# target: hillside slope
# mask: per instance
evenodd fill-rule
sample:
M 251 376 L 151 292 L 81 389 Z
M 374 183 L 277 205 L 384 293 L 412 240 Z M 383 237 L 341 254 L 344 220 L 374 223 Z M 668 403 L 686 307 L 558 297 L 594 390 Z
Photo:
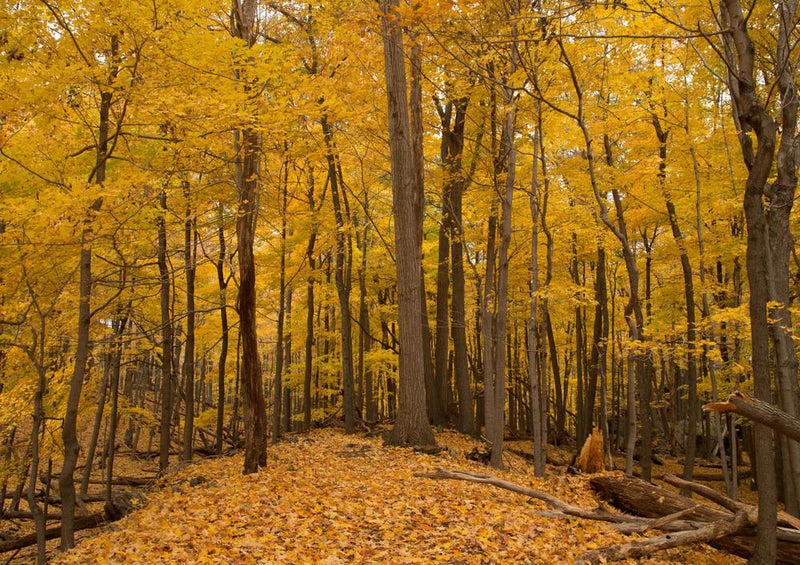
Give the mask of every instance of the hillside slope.
M 243 564 L 438 563 L 463 564 L 569 563 L 584 550 L 621 541 L 625 537 L 598 523 L 547 518 L 532 514 L 545 506 L 515 494 L 469 483 L 431 481 L 413 475 L 439 467 L 487 472 L 484 466 L 465 460 L 462 454 L 476 444 L 455 433 L 438 433 L 437 440 L 452 450 L 436 456 L 415 453 L 409 449 L 383 448 L 379 439 L 345 435 L 333 430 L 319 430 L 269 448 L 267 471 L 243 477 L 241 456 L 209 459 L 171 473 L 148 495 L 146 504 L 126 518 L 81 541 L 75 549 L 56 558 L 58 565 L 98 563 L 222 563 Z M 529 464 L 511 454 L 501 477 L 549 492 L 567 501 L 589 507 L 597 505 L 584 477 L 533 478 Z M 737 559 L 703 546 L 659 554 L 645 563 L 741 563 Z

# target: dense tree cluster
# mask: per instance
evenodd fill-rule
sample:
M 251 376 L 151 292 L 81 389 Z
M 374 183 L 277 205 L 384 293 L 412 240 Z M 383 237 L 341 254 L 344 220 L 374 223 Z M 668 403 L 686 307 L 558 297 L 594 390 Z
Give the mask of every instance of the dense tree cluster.
M 59 460 L 63 546 L 74 545 L 73 516 L 98 458 L 112 477 L 115 443 L 158 456 L 162 471 L 173 461 L 244 446 L 246 474 L 268 465 L 265 446 L 285 433 L 340 419 L 349 433 L 385 420 L 394 424 L 387 441 L 402 445 L 434 444 L 432 426 L 450 426 L 488 440 L 493 465 L 501 468 L 504 436 L 533 438 L 536 474 L 544 474 L 547 442 L 580 444 L 598 426 L 609 457 L 624 452 L 628 474 L 637 460 L 649 480 L 653 450 L 684 454 L 687 481 L 698 455 L 720 457 L 729 495 L 737 496 L 737 463 L 745 449 L 755 464 L 762 508 L 774 508 L 778 496 L 792 515 L 800 513 L 800 446 L 761 426 L 739 426 L 733 414 L 701 413 L 700 406 L 742 389 L 796 417 L 800 414 L 796 351 L 792 333 L 798 266 L 794 245 L 797 136 L 797 2 L 601 2 L 533 0 L 322 2 L 156 0 L 150 4 L 90 0 L 3 1 L 0 26 L 0 431 L 3 443 L 3 489 L 26 489 L 33 517 L 42 515 L 34 485 L 45 460 Z M 758 556 L 774 555 L 775 513 L 760 514 Z

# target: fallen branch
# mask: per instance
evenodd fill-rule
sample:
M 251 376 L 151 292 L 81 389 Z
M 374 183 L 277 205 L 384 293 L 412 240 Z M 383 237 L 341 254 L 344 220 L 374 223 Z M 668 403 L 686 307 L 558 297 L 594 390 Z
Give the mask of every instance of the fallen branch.
M 734 500 L 704 485 L 689 481 L 670 474 L 666 474 L 662 478 L 666 483 L 695 493 L 733 512 L 746 511 L 752 520 L 757 521 L 757 507 Z M 778 512 L 779 524 L 785 526 L 800 530 L 800 519 L 780 510 Z
M 609 561 L 619 561 L 631 558 L 640 558 L 658 551 L 695 543 L 705 543 L 736 534 L 751 525 L 745 511 L 740 511 L 732 519 L 726 519 L 711 523 L 699 529 L 665 534 L 657 537 L 606 547 L 585 552 L 578 557 L 575 565 L 589 565 Z
M 527 488 L 523 486 L 488 475 L 459 471 L 449 471 L 438 469 L 432 473 L 418 473 L 416 476 L 441 480 L 458 480 L 489 485 L 521 494 L 527 497 L 545 502 L 549 506 L 561 513 L 566 517 L 576 517 L 615 523 L 624 523 L 632 521 L 638 521 L 637 517 L 613 512 L 603 505 L 593 510 L 582 508 L 565 502 L 553 496 L 543 492 Z
M 663 481 L 673 486 L 690 491 L 703 497 L 721 506 L 734 513 L 746 508 L 748 506 L 724 495 L 707 486 L 683 479 L 671 474 L 665 474 L 662 478 Z
M 635 533 L 644 533 L 650 530 L 664 530 L 670 525 L 680 521 L 693 512 L 697 506 L 681 510 L 654 520 L 650 523 L 646 523 L 638 527 L 626 530 L 619 528 L 614 528 L 626 534 Z M 698 529 L 693 523 L 688 523 L 680 530 L 691 529 Z

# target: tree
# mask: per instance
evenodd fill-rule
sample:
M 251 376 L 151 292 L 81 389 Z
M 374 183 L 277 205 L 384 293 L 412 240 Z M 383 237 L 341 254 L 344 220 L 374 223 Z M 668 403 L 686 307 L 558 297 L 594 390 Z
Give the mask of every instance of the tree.
M 256 324 L 256 271 L 253 252 L 260 186 L 259 172 L 260 156 L 260 136 L 253 124 L 249 123 L 237 130 L 234 138 L 237 154 L 236 184 L 239 210 L 237 217 L 237 251 L 239 267 L 239 283 L 237 306 L 242 347 L 242 363 L 241 378 L 243 397 L 245 440 L 244 474 L 253 473 L 266 465 L 266 411 L 260 365 Z M 258 39 L 257 14 L 258 0 L 235 1 L 232 7 L 232 34 L 244 42 L 251 50 Z M 237 62 L 239 75 L 243 82 L 248 97 L 258 96 L 259 90 L 247 74 L 246 61 Z
M 778 125 L 759 96 L 756 78 L 757 55 L 740 2 L 736 0 L 723 0 L 723 21 L 728 24 L 723 35 L 726 63 L 729 67 L 728 84 L 735 119 L 741 126 L 739 138 L 743 156 L 748 172 L 743 204 L 747 227 L 747 271 L 750 288 L 750 304 L 753 380 L 756 399 L 767 402 L 771 401 L 771 384 L 768 336 L 772 335 L 776 364 L 776 375 L 779 403 L 794 418 L 798 413 L 797 357 L 791 335 L 791 316 L 788 309 L 788 262 L 791 238 L 789 220 L 797 182 L 795 148 L 796 144 L 797 96 L 794 73 L 795 63 L 791 61 L 790 37 L 794 24 L 797 3 L 791 0 L 778 4 L 778 34 L 774 63 L 774 70 L 781 102 L 781 137 L 777 144 Z M 764 426 L 756 426 L 756 461 L 759 485 L 759 516 L 757 546 L 751 563 L 771 563 L 775 558 L 776 493 L 772 432 Z M 796 476 L 800 463 L 797 458 L 799 445 L 791 444 L 788 461 L 795 484 L 794 496 L 798 494 Z M 777 180 L 768 183 L 773 164 L 777 165 Z M 757 148 L 753 146 L 749 131 L 756 134 Z M 765 197 L 770 203 L 765 209 Z
M 401 17 L 396 10 L 398 3 L 394 0 L 385 0 L 381 3 L 386 89 L 389 119 L 389 140 L 391 161 L 397 285 L 399 307 L 400 373 L 400 399 L 397 420 L 387 439 L 389 445 L 429 445 L 435 442 L 427 420 L 421 317 L 421 227 L 418 220 L 423 195 L 419 180 L 420 176 L 415 169 L 407 97 L 406 75 Z

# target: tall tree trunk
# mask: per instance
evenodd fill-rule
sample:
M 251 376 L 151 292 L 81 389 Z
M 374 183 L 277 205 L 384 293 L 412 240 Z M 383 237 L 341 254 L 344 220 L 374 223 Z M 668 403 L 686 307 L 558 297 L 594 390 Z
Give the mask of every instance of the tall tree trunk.
M 366 283 L 366 276 L 368 261 L 369 221 L 365 218 L 363 229 L 361 233 L 361 262 L 359 272 L 359 316 L 360 355 L 359 364 L 364 380 L 365 420 L 369 422 L 375 422 L 378 418 L 375 390 L 375 376 L 372 368 L 368 364 L 366 358 L 371 348 L 372 339 L 369 332 L 370 325 Z M 368 211 L 368 194 L 365 186 L 364 195 L 364 208 Z
M 45 343 L 46 337 L 46 316 L 39 312 L 39 337 L 35 347 L 29 350 L 28 353 L 36 368 L 37 374 L 37 386 L 34 394 L 33 417 L 33 426 L 31 432 L 31 453 L 30 474 L 28 478 L 27 499 L 30 510 L 34 519 L 34 523 L 37 540 L 37 565 L 43 565 L 47 564 L 45 531 L 46 527 L 45 516 L 37 501 L 37 486 L 40 461 L 40 435 L 44 432 L 45 416 L 43 405 L 43 398 L 47 387 L 46 370 L 47 372 Z M 18 488 L 21 490 L 25 481 L 23 477 Z M 14 500 L 18 500 L 18 493 Z
M 797 127 L 798 107 L 796 77 L 797 60 L 790 60 L 793 43 L 792 35 L 796 28 L 797 0 L 781 2 L 779 9 L 779 29 L 775 69 L 781 101 L 780 138 L 776 160 L 777 179 L 773 184 L 765 187 L 765 194 L 770 201 L 766 215 L 769 243 L 768 265 L 771 282 L 769 289 L 771 303 L 777 306 L 770 308 L 770 319 L 774 320 L 772 327 L 773 348 L 777 359 L 776 380 L 779 404 L 783 411 L 795 418 L 800 417 L 800 387 L 797 376 L 798 362 L 792 329 L 790 279 L 789 262 L 795 246 L 790 221 L 797 184 Z M 800 444 L 783 441 L 784 463 L 788 468 L 787 494 L 785 500 L 787 511 L 796 516 L 800 514 Z
M 185 388 L 185 414 L 182 456 L 183 462 L 192 460 L 194 428 L 195 350 L 195 281 L 197 234 L 195 228 L 195 223 L 192 213 L 189 186 L 188 181 L 184 185 L 184 193 L 186 200 L 186 216 L 184 230 L 184 258 L 186 274 L 186 307 L 187 311 L 186 346 L 184 362 Z
M 328 181 L 330 186 L 336 224 L 335 279 L 341 317 L 341 353 L 343 392 L 343 408 L 346 434 L 355 433 L 355 401 L 352 340 L 352 320 L 350 304 L 350 297 L 352 285 L 350 260 L 352 256 L 351 239 L 346 233 L 349 228 L 350 218 L 345 216 L 345 212 L 340 191 L 344 191 L 344 186 L 339 186 L 340 179 L 337 170 L 337 163 L 333 141 L 333 131 L 326 116 L 322 115 L 321 122 L 326 145 L 326 159 L 328 167 Z
M 729 73 L 728 79 L 734 116 L 740 131 L 739 138 L 743 156 L 748 172 L 743 204 L 747 228 L 747 246 L 746 259 L 748 280 L 750 285 L 751 359 L 755 397 L 766 402 L 771 402 L 771 386 L 767 305 L 770 299 L 770 271 L 768 229 L 763 200 L 765 189 L 774 160 L 778 127 L 758 98 L 756 90 L 755 50 L 739 0 L 721 0 L 722 24 L 728 24 L 723 38 Z M 759 514 L 755 552 L 749 563 L 765 564 L 774 562 L 776 553 L 777 495 L 772 430 L 762 425 L 755 425 L 756 468 L 758 484 Z M 786 60 L 777 60 L 778 75 L 791 72 Z M 755 152 L 748 132 L 755 132 L 758 144 Z M 776 347 L 776 354 L 780 367 L 782 347 Z M 788 33 L 788 27 L 781 26 L 780 34 Z M 783 18 L 783 2 L 780 11 Z M 779 337 L 777 345 L 783 343 Z
M 291 319 L 293 295 L 293 286 L 289 284 L 286 294 L 286 320 L 285 325 L 286 329 L 284 341 L 284 372 L 287 376 L 291 373 L 292 357 L 292 332 Z M 283 428 L 287 433 L 292 431 L 292 418 L 293 414 L 292 405 L 292 388 L 285 383 L 283 389 L 283 407 L 282 412 Z
M 161 211 L 157 219 L 158 233 L 158 244 L 157 259 L 160 281 L 161 345 L 161 420 L 160 424 L 159 467 L 161 473 L 165 472 L 169 464 L 170 439 L 171 435 L 172 385 L 173 344 L 172 325 L 170 306 L 170 279 L 167 261 L 167 242 L 166 223 L 167 201 L 166 191 L 162 190 L 160 196 L 160 205 Z
M 80 495 L 81 499 L 87 495 L 94 457 L 100 433 L 103 417 L 111 365 L 109 357 L 106 353 L 103 374 L 100 386 L 99 396 L 97 400 L 97 408 L 95 412 L 95 420 L 93 425 L 92 432 L 81 482 Z
M 256 273 L 253 253 L 260 187 L 260 170 L 261 140 L 258 131 L 248 123 L 237 131 L 237 142 L 238 169 L 236 177 L 238 204 L 236 228 L 240 283 L 237 298 L 237 308 L 240 320 L 241 358 L 241 385 L 243 401 L 245 439 L 245 452 L 243 472 L 247 474 L 256 472 L 261 467 L 266 466 L 266 413 L 258 347 L 256 315 Z M 249 47 L 254 45 L 258 37 L 257 21 L 256 16 L 258 0 L 236 0 L 232 8 L 232 33 Z M 248 97 L 257 95 L 254 86 L 248 78 L 244 69 L 237 69 L 238 74 L 244 79 L 245 91 Z
M 475 416 L 472 390 L 470 384 L 467 349 L 465 307 L 465 283 L 463 249 L 464 242 L 463 221 L 463 198 L 466 182 L 459 178 L 458 182 L 453 182 L 449 192 L 451 210 L 450 261 L 452 274 L 451 333 L 453 341 L 454 359 L 454 369 L 458 399 L 458 428 L 462 433 L 475 434 Z M 454 175 L 456 166 L 460 169 L 463 150 L 464 129 L 468 102 L 468 98 L 461 98 L 454 102 L 456 112 L 448 147 L 449 164 L 454 166 L 447 171 Z
M 286 303 L 287 290 L 286 275 L 286 248 L 287 226 L 288 184 L 288 172 L 289 162 L 287 157 L 284 162 L 284 175 L 281 204 L 280 261 L 278 312 L 276 334 L 275 357 L 275 371 L 273 385 L 272 426 L 272 440 L 275 444 L 281 438 L 282 422 L 283 384 L 284 362 Z
M 226 366 L 229 344 L 229 328 L 227 308 L 227 286 L 230 279 L 225 277 L 224 268 L 226 257 L 226 243 L 224 231 L 224 211 L 221 204 L 218 209 L 218 219 L 219 223 L 218 234 L 219 253 L 216 263 L 217 280 L 219 289 L 221 336 L 220 352 L 218 362 L 218 399 L 216 429 L 216 451 L 218 455 L 222 453 L 223 445 L 224 415 L 226 397 L 225 393 L 226 383 Z
M 303 389 L 304 430 L 309 431 L 311 427 L 312 404 L 311 389 L 313 365 L 314 327 L 315 294 L 314 290 L 316 265 L 315 246 L 318 229 L 318 224 L 316 216 L 316 207 L 314 189 L 314 170 L 310 167 L 308 175 L 308 191 L 307 196 L 310 210 L 313 216 L 312 221 L 312 226 L 306 250 L 306 255 L 309 266 L 309 273 L 306 284 L 307 294 L 306 300 L 307 304 L 305 358 Z
M 440 397 L 442 406 L 445 413 L 447 409 L 445 403 L 448 396 L 447 392 L 449 388 L 449 375 L 448 371 L 450 327 L 449 312 L 449 291 L 450 287 L 449 274 L 451 215 L 450 190 L 448 181 L 443 184 L 442 205 L 442 217 L 440 221 L 438 240 L 438 251 L 436 293 L 436 322 L 435 345 L 435 379 L 436 387 L 435 394 Z M 439 425 L 446 423 L 446 414 L 433 412 L 431 415 L 432 423 Z M 442 146 L 446 143 L 443 135 Z
M 422 68 L 421 45 L 418 31 L 412 27 L 409 34 L 410 49 L 408 54 L 410 73 L 409 98 L 409 122 L 413 167 L 417 185 L 421 195 L 416 204 L 416 218 L 418 225 L 415 232 L 420 239 L 420 250 L 422 245 L 424 214 L 424 173 L 422 92 Z M 422 352 L 426 392 L 426 403 L 429 420 L 436 425 L 443 425 L 446 421 L 446 399 L 442 397 L 441 391 L 444 383 L 440 382 L 434 364 L 431 334 L 428 313 L 424 271 L 421 262 L 420 273 L 420 308 L 422 330 L 423 348 Z
M 498 263 L 497 304 L 494 332 L 495 359 L 493 400 L 494 422 L 493 435 L 488 436 L 492 444 L 491 465 L 496 468 L 502 468 L 502 456 L 504 429 L 504 417 L 507 359 L 507 349 L 508 289 L 509 251 L 511 236 L 512 209 L 516 162 L 516 152 L 514 146 L 515 112 L 510 91 L 507 89 L 505 102 L 508 107 L 503 126 L 503 150 L 508 152 L 504 191 L 502 199 L 502 209 Z
M 74 477 L 79 451 L 79 445 L 77 437 L 77 419 L 81 393 L 86 371 L 89 354 L 89 338 L 91 319 L 92 262 L 92 241 L 93 237 L 92 218 L 100 210 L 103 201 L 101 196 L 91 205 L 81 233 L 79 268 L 79 296 L 77 341 L 73 372 L 70 382 L 65 415 L 62 430 L 64 457 L 59 483 L 62 501 L 61 548 L 66 549 L 74 547 L 74 520 L 76 499 Z M 99 125 L 95 164 L 88 181 L 101 185 L 105 182 L 107 161 L 110 155 L 109 146 L 110 121 L 109 117 L 114 93 L 109 89 L 100 92 Z M 111 65 L 109 83 L 113 83 L 118 73 L 117 58 L 119 45 L 117 34 L 111 37 L 110 61 Z
M 669 130 L 664 130 L 658 117 L 653 115 L 652 121 L 659 144 L 658 184 L 663 195 L 674 240 L 680 251 L 680 260 L 684 283 L 684 290 L 687 326 L 686 340 L 687 356 L 688 403 L 689 407 L 687 416 L 689 433 L 685 446 L 685 462 L 683 472 L 683 480 L 692 481 L 696 445 L 697 415 L 698 411 L 697 390 L 697 371 L 695 347 L 696 339 L 696 322 L 693 280 L 691 266 L 683 235 L 678 222 L 676 210 L 666 183 L 666 169 L 667 145 Z M 684 495 L 690 496 L 689 492 L 685 490 Z
M 528 371 L 532 412 L 532 419 L 534 466 L 535 477 L 545 477 L 546 469 L 545 437 L 542 427 L 542 405 L 541 398 L 542 390 L 539 372 L 539 356 L 538 345 L 540 337 L 538 304 L 539 282 L 539 262 L 538 258 L 539 236 L 539 184 L 538 177 L 539 135 L 537 131 L 534 138 L 534 144 L 530 204 L 532 223 L 531 264 L 531 300 L 528 327 Z
M 423 192 L 415 166 L 406 89 L 406 77 L 401 18 L 395 10 L 398 4 L 395 0 L 383 0 L 381 6 L 388 113 L 395 229 L 396 266 L 400 329 L 400 400 L 397 420 L 387 439 L 387 444 L 433 444 L 434 440 L 427 418 L 421 320 L 420 316 L 422 295 L 420 286 L 421 260 L 421 238 L 419 216 Z
M 583 354 L 585 335 L 581 306 L 578 302 L 574 307 L 575 336 L 576 399 L 575 403 L 576 415 L 575 419 L 576 427 L 576 447 L 581 447 L 588 434 L 584 429 L 585 418 L 582 412 L 584 405 L 584 363 Z M 571 235 L 571 245 L 572 257 L 570 269 L 572 281 L 576 288 L 581 288 L 582 284 L 580 276 L 577 248 L 577 235 L 574 230 Z

